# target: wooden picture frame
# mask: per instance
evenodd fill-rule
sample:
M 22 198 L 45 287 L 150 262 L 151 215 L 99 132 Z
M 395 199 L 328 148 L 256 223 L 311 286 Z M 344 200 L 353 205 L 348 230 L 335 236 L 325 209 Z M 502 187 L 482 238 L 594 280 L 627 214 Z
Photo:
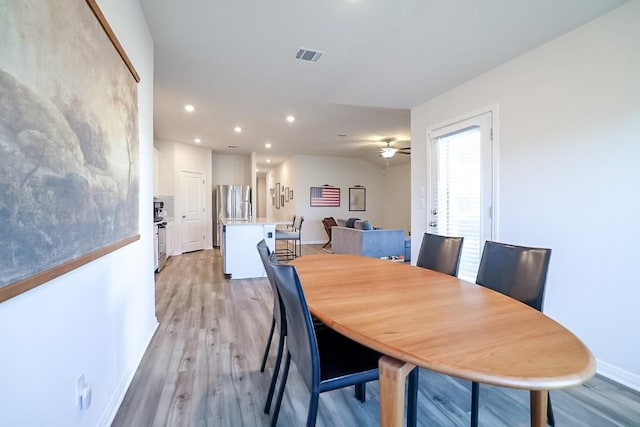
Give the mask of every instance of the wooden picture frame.
M 95 0 L 69 0 L 59 21 L 49 19 L 61 7 L 55 2 L 42 2 L 37 9 L 7 8 L 0 20 L 6 38 L 4 47 L 10 54 L 0 56 L 0 85 L 3 89 L 4 104 L 8 110 L 0 119 L 0 127 L 17 130 L 0 149 L 0 162 L 7 183 L 0 195 L 0 205 L 9 206 L 14 214 L 2 225 L 6 231 L 0 234 L 0 247 L 9 248 L 0 252 L 0 302 L 25 292 L 131 243 L 139 240 L 139 135 L 137 87 L 140 78 Z M 15 70 L 36 68 L 43 62 L 51 65 L 39 71 L 38 85 L 28 76 Z M 57 32 L 57 25 L 64 25 L 67 31 Z
M 281 185 L 278 181 L 275 185 L 275 208 L 278 209 L 283 205 L 280 204 L 281 186 Z
M 289 192 L 289 200 L 292 201 L 294 197 L 294 194 L 293 189 L 290 189 Z
M 366 187 L 349 187 L 349 211 L 366 211 Z
M 285 187 L 284 194 L 285 197 L 284 198 L 285 202 L 289 202 L 289 187 Z

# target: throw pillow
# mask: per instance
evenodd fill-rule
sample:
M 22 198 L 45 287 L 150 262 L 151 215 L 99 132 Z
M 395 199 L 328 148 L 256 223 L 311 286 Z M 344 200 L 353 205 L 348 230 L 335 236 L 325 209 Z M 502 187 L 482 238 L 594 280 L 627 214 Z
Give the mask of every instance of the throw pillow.
M 369 222 L 370 221 L 366 220 L 362 222 L 361 230 L 372 230 L 373 228 Z
M 354 225 L 355 221 L 359 220 L 359 218 L 349 218 L 346 222 L 346 227 L 350 228 L 354 228 Z

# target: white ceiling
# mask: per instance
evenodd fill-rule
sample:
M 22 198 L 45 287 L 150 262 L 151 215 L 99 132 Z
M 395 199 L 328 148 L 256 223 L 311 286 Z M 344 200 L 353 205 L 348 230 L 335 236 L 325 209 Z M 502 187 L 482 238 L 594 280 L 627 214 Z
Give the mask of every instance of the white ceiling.
M 155 43 L 155 72 L 154 117 L 155 139 L 193 144 L 196 137 L 203 139 L 201 145 L 223 153 L 257 153 L 258 168 L 266 168 L 269 157 L 274 165 L 294 154 L 312 154 L 363 158 L 382 166 L 386 162 L 377 155 L 384 137 L 398 138 L 397 147 L 409 145 L 411 108 L 556 37 L 622 4 L 625 0 L 223 0 L 140 0 Z M 301 62 L 294 57 L 300 46 L 326 52 L 317 63 Z M 396 164 L 409 161 L 410 156 L 396 155 L 390 162 Z M 196 107 L 195 113 L 186 113 L 183 106 L 189 103 Z M 291 124 L 284 120 L 289 113 L 298 118 Z M 236 126 L 244 128 L 239 134 L 232 129 Z M 263 146 L 267 141 L 273 145 L 270 150 Z

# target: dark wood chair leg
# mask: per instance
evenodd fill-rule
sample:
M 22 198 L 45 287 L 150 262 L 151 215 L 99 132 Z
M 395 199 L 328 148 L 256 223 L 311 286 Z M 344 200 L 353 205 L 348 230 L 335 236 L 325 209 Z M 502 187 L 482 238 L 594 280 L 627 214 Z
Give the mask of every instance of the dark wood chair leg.
M 547 422 L 550 426 L 554 427 L 555 425 L 555 420 L 553 412 L 552 407 L 550 396 L 550 393 L 548 393 L 547 412 Z
M 419 373 L 419 368 L 415 367 L 408 376 L 408 382 L 407 405 L 407 427 L 417 427 L 417 397 L 418 393 Z
M 291 355 L 287 354 L 285 361 L 284 371 L 276 401 L 276 404 L 271 422 L 271 427 L 276 427 L 280 409 L 281 407 L 284 391 L 287 379 L 290 366 L 291 359 Z
M 282 358 L 285 338 L 284 334 L 280 334 L 278 349 L 276 360 L 267 398 L 264 409 L 264 413 L 267 414 L 269 413 L 278 376 Z
M 361 402 L 365 402 L 366 400 L 366 383 L 359 383 L 354 386 L 354 394 L 357 399 Z
M 276 319 L 272 316 L 272 322 L 269 335 L 264 353 L 262 362 L 260 370 L 260 372 L 264 372 L 266 364 L 268 357 L 270 347 L 274 332 Z
M 478 425 L 479 398 L 479 383 L 475 382 L 472 382 L 472 397 L 471 416 L 470 427 L 477 427 Z

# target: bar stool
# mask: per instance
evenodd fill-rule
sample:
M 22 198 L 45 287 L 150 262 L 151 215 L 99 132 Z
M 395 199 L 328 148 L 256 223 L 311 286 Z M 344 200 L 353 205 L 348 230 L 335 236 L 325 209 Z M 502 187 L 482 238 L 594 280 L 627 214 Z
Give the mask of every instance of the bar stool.
M 280 230 L 276 229 L 275 239 L 277 246 L 278 241 L 284 241 L 287 246 L 283 249 L 276 249 L 275 252 L 279 259 L 294 259 L 301 255 L 301 230 L 304 219 L 304 216 L 296 216 L 291 231 Z M 293 242 L 293 249 L 289 249 L 289 242 Z

